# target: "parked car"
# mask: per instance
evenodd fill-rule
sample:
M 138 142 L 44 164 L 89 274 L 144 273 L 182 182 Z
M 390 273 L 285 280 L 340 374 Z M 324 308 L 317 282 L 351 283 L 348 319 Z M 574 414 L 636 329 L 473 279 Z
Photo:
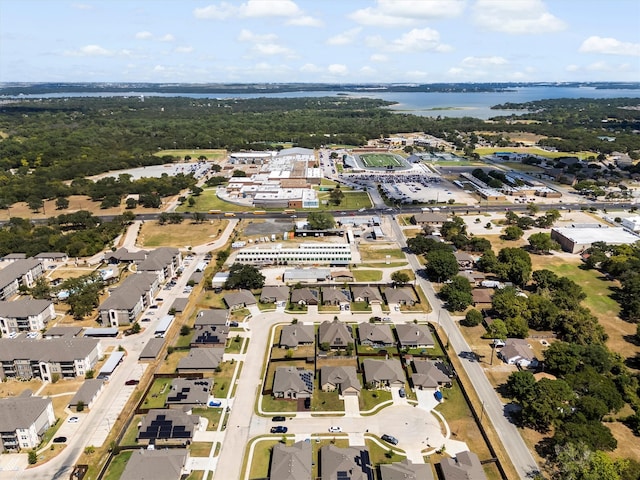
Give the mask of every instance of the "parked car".
M 398 393 L 401 398 L 405 398 L 406 397 L 406 393 L 404 388 L 400 388 Z
M 275 422 L 282 422 L 286 420 L 286 417 L 284 416 L 274 416 L 273 418 L 272 416 L 272 421 Z
M 53 440 L 53 443 L 66 443 L 67 439 L 67 437 L 61 436 L 57 437 L 56 436 Z
M 157 309 L 160 307 L 157 305 L 152 305 L 148 308 L 153 309 Z
M 146 317 L 144 318 L 143 319 L 142 317 L 141 322 L 150 322 L 151 320 L 150 318 Z
M 231 321 L 229 324 L 230 327 L 238 327 L 239 325 L 237 321 Z
M 304 399 L 304 408 L 306 409 L 310 409 L 311 405 L 311 398 L 308 397 Z
M 394 437 L 390 435 L 386 434 L 381 435 L 381 439 L 393 445 L 397 445 L 398 444 L 398 440 Z
M 68 419 L 68 423 L 78 423 L 79 421 L 79 417 L 75 416 L 73 416 Z
M 275 426 L 271 428 L 270 431 L 273 434 L 283 434 L 287 433 L 288 429 L 287 427 L 283 426 Z
M 125 385 L 131 386 L 129 385 L 135 385 L 139 384 L 139 380 L 135 379 L 130 379 L 125 382 Z
M 330 427 L 329 427 L 328 431 L 332 433 L 338 433 L 342 432 L 342 431 L 341 427 L 337 426 L 332 426 Z

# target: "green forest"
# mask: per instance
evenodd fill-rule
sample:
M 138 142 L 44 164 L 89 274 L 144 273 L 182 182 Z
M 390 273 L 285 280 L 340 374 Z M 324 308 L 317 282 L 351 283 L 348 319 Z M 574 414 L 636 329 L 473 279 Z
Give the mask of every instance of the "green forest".
M 148 196 L 167 196 L 192 185 L 193 179 L 184 178 L 137 181 L 122 178 L 114 185 L 112 180 L 105 180 L 101 186 L 84 178 L 112 170 L 172 162 L 179 159 L 170 156 L 158 157 L 155 152 L 170 149 L 224 148 L 231 150 L 260 150 L 277 148 L 283 144 L 312 148 L 324 145 L 364 145 L 369 139 L 390 136 L 397 132 L 424 132 L 449 141 L 459 149 L 467 149 L 463 134 L 487 129 L 487 122 L 472 118 L 436 118 L 394 113 L 384 108 L 390 103 L 375 99 L 342 97 L 229 99 L 225 100 L 151 97 L 107 97 L 103 98 L 66 98 L 7 101 L 0 107 L 0 209 L 21 200 L 35 205 L 38 200 L 60 198 L 75 194 L 89 195 L 95 200 L 104 200 L 110 190 L 113 195 L 136 193 Z M 640 128 L 636 107 L 640 99 L 551 100 L 507 107 L 524 109 L 522 117 L 533 122 L 515 123 L 513 117 L 499 117 L 492 120 L 492 129 L 507 132 L 525 131 L 554 137 L 541 141 L 569 152 L 588 149 L 597 152 L 622 151 L 635 155 L 640 148 L 640 137 L 631 132 Z M 598 136 L 615 136 L 615 141 L 602 141 Z

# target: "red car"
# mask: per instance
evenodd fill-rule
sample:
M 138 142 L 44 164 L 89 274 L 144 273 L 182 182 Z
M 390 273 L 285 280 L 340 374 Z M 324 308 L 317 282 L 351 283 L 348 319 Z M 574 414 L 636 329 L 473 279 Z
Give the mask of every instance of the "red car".
M 135 385 L 139 384 L 139 380 L 134 379 L 130 379 L 125 382 L 125 385 L 131 386 L 129 385 Z

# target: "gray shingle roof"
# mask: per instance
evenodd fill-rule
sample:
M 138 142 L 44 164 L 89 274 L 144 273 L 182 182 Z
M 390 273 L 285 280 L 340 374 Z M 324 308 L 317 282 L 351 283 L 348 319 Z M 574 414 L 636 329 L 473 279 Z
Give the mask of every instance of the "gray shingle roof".
M 441 459 L 440 466 L 443 474 L 444 480 L 486 480 L 486 476 L 479 460 L 476 454 L 468 451 L 457 453 L 456 459 L 448 458 Z
M 155 359 L 160 352 L 165 342 L 165 338 L 151 338 L 147 343 L 140 354 L 139 359 L 142 360 L 151 360 Z
M 145 293 L 149 292 L 151 285 L 158 279 L 155 274 L 147 272 L 141 272 L 126 278 L 119 287 L 112 291 L 110 296 L 100 305 L 99 310 L 129 310 L 135 307 Z
M 187 449 L 167 449 L 153 450 L 140 449 L 134 450 L 119 480 L 177 480 L 181 478 L 181 473 L 187 461 L 189 454 Z
M 384 344 L 389 345 L 395 342 L 390 326 L 387 324 L 378 324 L 363 322 L 358 325 L 358 333 L 361 344 L 367 341 L 371 343 Z
M 405 459 L 400 462 L 389 464 L 381 464 L 380 467 L 381 480 L 434 480 L 433 472 L 430 464 L 418 463 L 412 463 L 409 459 Z
M 50 328 L 44 333 L 44 337 L 75 337 L 79 335 L 82 331 L 82 327 L 68 326 L 56 326 L 51 328 Z
M 434 388 L 443 383 L 450 383 L 451 381 L 448 375 L 443 372 L 445 368 L 442 362 L 424 361 L 415 361 L 414 366 L 416 373 L 412 374 L 412 378 L 414 385 L 426 388 Z
M 353 388 L 360 392 L 362 387 L 358 377 L 356 368 L 352 366 L 323 366 L 320 371 L 320 385 L 330 384 L 343 391 L 349 388 Z
M 287 446 L 281 443 L 276 444 L 273 448 L 272 453 L 272 458 L 270 470 L 270 480 L 311 480 L 312 470 L 312 463 L 311 446 L 310 442 L 301 441 L 295 443 L 291 446 Z
M 102 387 L 104 383 L 104 379 L 88 379 L 85 380 L 72 399 L 69 404 L 71 406 L 76 406 L 79 402 L 83 402 L 83 404 L 88 406 L 97 393 Z
M 306 393 L 311 394 L 313 391 L 313 384 L 309 385 L 303 378 L 305 376 L 310 376 L 311 380 L 313 380 L 313 372 L 309 370 L 299 369 L 295 367 L 277 367 L 275 373 L 272 391 L 276 393 L 292 391 L 298 393 Z
M 306 325 L 298 323 L 296 324 L 283 326 L 281 333 L 280 346 L 293 348 L 302 343 L 313 343 L 315 334 L 313 325 Z
M 154 438 L 170 439 L 173 438 L 186 439 L 182 436 L 173 435 L 174 433 L 185 432 L 192 438 L 195 430 L 199 423 L 200 417 L 196 415 L 190 415 L 179 410 L 173 409 L 150 409 L 148 413 L 143 417 L 139 431 L 139 435 L 149 431 L 154 431 L 154 424 L 161 418 L 165 425 L 170 427 Z M 148 439 L 150 437 L 143 437 Z
M 322 480 L 336 480 L 338 478 L 338 472 L 345 472 L 346 475 L 341 477 L 347 480 L 374 480 L 373 467 L 369 464 L 364 462 L 362 457 L 369 458 L 369 452 L 363 447 L 362 449 L 353 447 L 341 448 L 331 445 L 322 446 L 320 453 Z
M 0 361 L 12 361 L 18 359 L 24 359 L 45 361 L 52 362 L 68 362 L 87 357 L 96 347 L 99 343 L 99 339 L 87 338 L 82 337 L 80 338 L 56 338 L 43 340 L 19 339 L 8 339 L 0 338 Z
M 447 216 L 442 214 L 425 212 L 426 213 L 419 213 L 414 215 L 414 219 L 417 224 L 425 223 L 432 224 L 441 224 L 447 221 Z
M 256 299 L 250 291 L 241 289 L 236 292 L 225 294 L 223 298 L 225 302 L 229 308 L 239 306 L 256 305 Z
M 401 347 L 422 345 L 436 345 L 427 325 L 405 324 L 400 324 L 396 326 L 396 330 Z
M 26 317 L 40 314 L 47 309 L 48 309 L 52 302 L 48 300 L 30 299 L 21 299 L 23 300 L 9 301 L 0 301 L 0 317 L 11 318 Z
M 367 286 L 360 286 L 354 285 L 352 287 L 353 299 L 362 298 L 369 302 L 375 302 L 373 301 L 382 302 L 382 297 L 377 287 Z
M 408 303 L 415 302 L 416 298 L 411 288 L 403 287 L 405 288 L 389 288 L 385 289 L 384 294 L 388 303 L 390 304 L 397 303 Z
M 209 379 L 196 379 L 176 378 L 171 381 L 171 389 L 166 400 L 166 405 L 199 405 L 206 406 L 209 398 L 209 393 L 212 387 L 213 381 Z
M 116 260 L 119 262 L 129 262 L 144 261 L 148 254 L 148 251 L 142 250 L 131 252 L 126 248 L 123 247 L 113 252 L 105 254 L 105 259 L 109 260 L 112 259 Z
M 30 258 L 28 259 L 23 259 L 12 262 L 4 268 L 0 269 L 0 289 L 3 289 L 22 276 L 31 270 L 42 264 L 41 260 Z
M 165 247 L 158 248 L 149 252 L 146 259 L 138 264 L 138 271 L 158 271 L 163 269 L 168 265 L 172 263 L 174 258 L 179 255 L 179 251 L 177 248 Z
M 260 298 L 260 301 L 264 303 L 270 303 L 274 298 L 276 302 L 288 301 L 289 297 L 289 288 L 285 286 L 265 286 L 262 290 Z
M 363 362 L 363 368 L 365 376 L 367 382 L 383 382 L 396 383 L 398 382 L 405 383 L 405 376 L 399 361 L 394 359 L 384 360 L 365 359 Z
M 224 348 L 196 348 L 190 350 L 189 354 L 178 362 L 177 370 L 200 370 L 207 371 L 214 370 L 222 361 L 224 352 Z
M 291 303 L 301 303 L 312 305 L 317 305 L 319 298 L 319 294 L 318 290 L 306 288 L 299 289 L 293 289 L 291 293 Z
M 30 397 L 20 396 L 18 397 L 0 399 L 0 432 L 9 432 L 30 427 L 46 409 L 52 400 L 39 397 Z
M 319 343 L 327 343 L 333 347 L 345 347 L 350 343 L 354 343 L 354 340 L 352 336 L 351 329 L 346 325 L 338 320 L 334 320 L 330 322 L 328 321 L 322 322 L 318 329 L 319 339 Z
M 199 311 L 196 317 L 195 321 L 194 326 L 197 327 L 208 325 L 225 325 L 227 321 L 228 317 L 228 311 L 225 309 L 209 309 Z

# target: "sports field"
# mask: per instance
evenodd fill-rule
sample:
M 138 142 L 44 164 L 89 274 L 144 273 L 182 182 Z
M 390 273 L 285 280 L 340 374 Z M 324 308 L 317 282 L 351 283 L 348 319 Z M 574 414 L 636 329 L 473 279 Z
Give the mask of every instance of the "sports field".
M 403 165 L 394 155 L 378 153 L 368 153 L 366 154 L 360 154 L 359 157 L 363 163 L 365 167 L 376 168 L 398 167 L 402 167 Z

